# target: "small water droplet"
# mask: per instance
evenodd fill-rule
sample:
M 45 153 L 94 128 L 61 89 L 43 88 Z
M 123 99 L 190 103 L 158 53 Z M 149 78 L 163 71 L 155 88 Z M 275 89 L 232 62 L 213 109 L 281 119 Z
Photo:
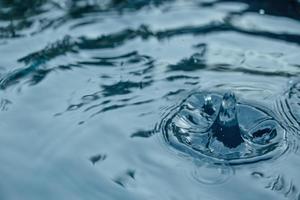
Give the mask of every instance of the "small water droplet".
M 264 9 L 260 9 L 259 12 L 260 15 L 264 15 L 265 14 L 265 10 Z

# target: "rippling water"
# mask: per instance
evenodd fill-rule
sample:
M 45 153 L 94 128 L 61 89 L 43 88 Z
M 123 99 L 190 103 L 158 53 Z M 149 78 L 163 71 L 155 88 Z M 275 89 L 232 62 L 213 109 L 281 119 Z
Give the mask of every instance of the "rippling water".
M 300 138 L 300 2 L 295 0 L 254 1 L 250 0 L 164 0 L 10 0 L 0 0 L 0 165 L 0 199 L 173 199 L 250 199 L 289 199 L 296 200 L 300 198 L 299 152 Z

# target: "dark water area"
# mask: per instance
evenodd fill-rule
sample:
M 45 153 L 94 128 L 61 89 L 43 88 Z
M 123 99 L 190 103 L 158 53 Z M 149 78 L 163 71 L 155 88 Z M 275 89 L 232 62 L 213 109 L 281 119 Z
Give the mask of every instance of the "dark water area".
M 236 200 L 271 199 L 300 200 L 300 190 L 300 2 L 296 0 L 189 0 L 41 0 L 0 0 L 0 200 L 67 199 L 77 200 L 112 199 L 214 200 L 227 199 Z

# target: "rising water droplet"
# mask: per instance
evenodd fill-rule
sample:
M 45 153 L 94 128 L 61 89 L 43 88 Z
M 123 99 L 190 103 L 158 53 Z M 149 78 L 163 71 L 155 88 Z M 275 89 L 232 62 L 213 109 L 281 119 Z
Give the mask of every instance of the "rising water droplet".
M 188 155 L 198 159 L 209 158 L 216 163 L 240 164 L 251 163 L 276 157 L 282 154 L 286 150 L 285 130 L 275 119 L 270 113 L 273 113 L 268 110 L 263 110 L 250 102 L 244 103 L 239 102 L 233 92 L 227 92 L 223 94 L 211 92 L 197 92 L 191 94 L 165 116 L 160 125 L 165 139 L 172 147 Z
M 221 105 L 218 116 L 211 129 L 213 136 L 215 137 L 227 147 L 230 148 L 234 148 L 238 146 L 244 142 L 241 135 L 242 135 L 242 131 L 239 126 L 237 116 L 236 103 L 236 99 L 234 93 L 225 93 L 223 97 Z

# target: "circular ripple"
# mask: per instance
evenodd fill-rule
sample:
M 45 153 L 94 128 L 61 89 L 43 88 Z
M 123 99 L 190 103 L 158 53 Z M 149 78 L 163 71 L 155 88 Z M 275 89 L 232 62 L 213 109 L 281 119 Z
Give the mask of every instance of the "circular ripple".
M 288 83 L 290 84 L 288 89 L 281 98 L 278 99 L 276 103 L 276 108 L 279 118 L 283 121 L 285 128 L 286 129 L 292 134 L 299 136 L 300 130 L 300 80 L 292 80 Z
M 215 92 L 204 92 L 192 93 L 165 115 L 160 125 L 165 141 L 179 151 L 195 158 L 208 158 L 217 163 L 241 164 L 257 162 L 263 160 L 274 158 L 280 155 L 286 150 L 287 146 L 285 136 L 286 131 L 275 119 L 270 113 L 272 112 L 264 108 L 245 102 L 239 102 L 233 93 L 229 92 L 223 94 Z
M 288 92 L 287 99 L 289 109 L 298 125 L 300 124 L 300 80 L 297 80 L 299 81 L 293 83 Z
M 212 185 L 221 184 L 227 181 L 231 178 L 234 173 L 234 169 L 230 166 L 225 165 L 213 166 L 213 167 L 209 165 L 205 166 L 201 165 L 200 166 L 195 163 L 195 167 L 190 171 L 189 172 L 190 175 L 193 179 L 194 180 L 200 183 L 207 185 Z

